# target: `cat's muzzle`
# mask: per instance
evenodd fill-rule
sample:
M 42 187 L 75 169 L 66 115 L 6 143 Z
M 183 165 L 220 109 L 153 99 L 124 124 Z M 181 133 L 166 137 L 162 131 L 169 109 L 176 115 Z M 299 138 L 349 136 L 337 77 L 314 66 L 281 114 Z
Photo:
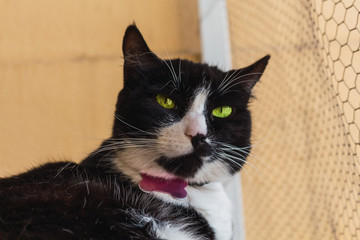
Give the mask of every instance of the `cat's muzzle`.
M 211 155 L 213 150 L 212 149 L 211 145 L 207 142 L 207 138 L 206 136 L 202 134 L 199 134 L 197 135 L 191 139 L 191 143 L 192 143 L 194 150 L 194 152 L 197 156 L 202 157 L 210 156 Z

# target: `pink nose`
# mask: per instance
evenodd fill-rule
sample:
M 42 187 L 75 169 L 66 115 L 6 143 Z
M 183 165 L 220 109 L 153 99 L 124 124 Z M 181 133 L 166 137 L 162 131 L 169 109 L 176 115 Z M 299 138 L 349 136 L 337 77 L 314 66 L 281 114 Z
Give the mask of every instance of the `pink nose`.
M 198 131 L 194 128 L 191 126 L 190 126 L 186 129 L 185 134 L 185 135 L 189 137 L 190 139 L 196 136 L 197 134 L 198 136 Z
M 202 115 L 202 117 L 195 117 L 191 118 L 186 127 L 185 131 L 185 135 L 189 137 L 191 139 L 196 136 L 200 134 L 205 135 L 207 134 L 207 131 L 205 119 Z

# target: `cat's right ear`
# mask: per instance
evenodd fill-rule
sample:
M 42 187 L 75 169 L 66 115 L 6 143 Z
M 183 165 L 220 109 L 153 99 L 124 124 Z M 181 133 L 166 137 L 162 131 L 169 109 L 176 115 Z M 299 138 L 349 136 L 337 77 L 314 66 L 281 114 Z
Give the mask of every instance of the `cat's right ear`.
M 254 63 L 247 67 L 235 70 L 230 70 L 228 73 L 229 77 L 230 76 L 227 81 L 235 83 L 231 86 L 235 87 L 239 87 L 247 93 L 251 95 L 252 90 L 255 85 L 259 80 L 263 73 L 269 61 L 271 55 L 267 55 L 265 56 Z M 232 84 L 228 84 L 228 86 L 231 85 Z
M 150 50 L 142 35 L 138 29 L 135 24 L 134 24 L 127 27 L 123 40 L 123 45 L 122 47 L 124 56 L 125 64 L 131 64 L 140 65 L 149 64 L 157 60 L 158 60 L 157 56 Z

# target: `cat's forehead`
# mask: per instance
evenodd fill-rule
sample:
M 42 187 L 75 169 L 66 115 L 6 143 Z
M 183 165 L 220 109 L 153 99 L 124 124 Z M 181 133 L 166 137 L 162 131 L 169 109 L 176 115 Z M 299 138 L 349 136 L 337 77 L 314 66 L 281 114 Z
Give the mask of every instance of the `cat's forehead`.
M 213 77 L 220 76 L 221 76 L 225 73 L 215 66 L 209 66 L 208 64 L 202 63 L 193 62 L 188 60 L 180 59 L 169 59 L 171 60 L 166 60 L 166 63 L 174 66 L 175 70 L 181 70 L 182 75 L 183 74 L 189 74 L 193 76 L 203 76 L 201 77 L 210 76 L 215 76 Z
M 210 86 L 210 84 L 215 85 L 219 84 L 226 74 L 226 73 L 214 66 L 210 66 L 206 64 L 201 63 L 197 63 L 186 60 L 180 59 L 172 59 L 164 61 L 165 68 L 162 68 L 172 77 L 180 78 L 181 83 L 186 85 L 188 87 L 192 86 L 195 88 L 203 87 L 206 85 Z

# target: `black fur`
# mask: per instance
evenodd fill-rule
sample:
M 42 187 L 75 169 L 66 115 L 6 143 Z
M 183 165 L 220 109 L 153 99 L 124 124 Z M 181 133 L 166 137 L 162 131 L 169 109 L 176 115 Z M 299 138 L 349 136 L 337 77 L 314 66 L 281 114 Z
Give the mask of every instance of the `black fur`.
M 196 232 L 198 236 L 206 236 L 206 239 L 213 239 L 213 232 L 203 217 L 193 209 L 168 204 L 141 191 L 137 187 L 132 185 L 128 179 L 120 174 L 110 174 L 102 172 L 96 169 L 86 168 L 70 162 L 60 162 L 58 163 L 50 163 L 23 174 L 9 178 L 0 180 L 0 239 L 108 239 L 157 239 L 155 234 L 152 230 L 152 222 L 141 221 L 140 215 L 152 216 L 158 225 L 164 222 L 170 222 L 181 227 L 184 223 L 191 224 L 185 229 Z
M 131 177 L 124 174 L 116 166 L 113 160 L 120 161 L 116 154 L 124 149 L 109 150 L 115 142 L 127 138 L 157 139 L 156 132 L 160 128 L 181 120 L 188 109 L 196 91 L 205 85 L 209 88 L 210 95 L 206 105 L 206 114 L 209 136 L 218 141 L 241 148 L 247 147 L 248 151 L 242 155 L 244 160 L 250 150 L 251 117 L 247 107 L 252 88 L 259 79 L 267 64 L 269 56 L 265 57 L 247 68 L 223 72 L 215 67 L 180 59 L 168 60 L 159 59 L 149 48 L 135 25 L 131 25 L 126 31 L 123 44 L 124 60 L 124 89 L 118 94 L 112 136 L 97 149 L 79 164 L 68 162 L 50 163 L 13 177 L 0 179 L 0 239 L 157 239 L 154 227 L 170 223 L 191 232 L 200 239 L 214 239 L 214 232 L 203 216 L 191 207 L 183 207 L 167 203 L 141 191 Z M 219 146 L 207 144 L 204 134 L 192 138 L 193 153 L 169 159 L 160 155 L 156 162 L 167 171 L 183 178 L 192 178 L 204 164 L 202 157 L 212 156 L 212 161 L 220 161 L 213 156 Z M 171 97 L 177 104 L 175 109 L 165 109 L 156 102 L 155 97 L 159 93 Z M 220 119 L 210 115 L 213 108 L 230 105 L 234 110 L 228 118 Z M 223 79 L 231 76 L 242 78 L 228 91 L 222 91 L 219 87 Z M 227 165 L 231 175 L 241 169 L 243 162 L 235 163 L 227 159 L 220 159 Z M 201 186 L 209 181 L 188 183 L 192 186 Z M 170 81 L 177 77 L 181 77 L 181 82 Z M 142 216 L 151 217 L 152 221 L 143 220 Z M 169 66 L 174 69 L 173 74 L 169 70 Z M 168 123 L 169 115 L 172 120 Z

